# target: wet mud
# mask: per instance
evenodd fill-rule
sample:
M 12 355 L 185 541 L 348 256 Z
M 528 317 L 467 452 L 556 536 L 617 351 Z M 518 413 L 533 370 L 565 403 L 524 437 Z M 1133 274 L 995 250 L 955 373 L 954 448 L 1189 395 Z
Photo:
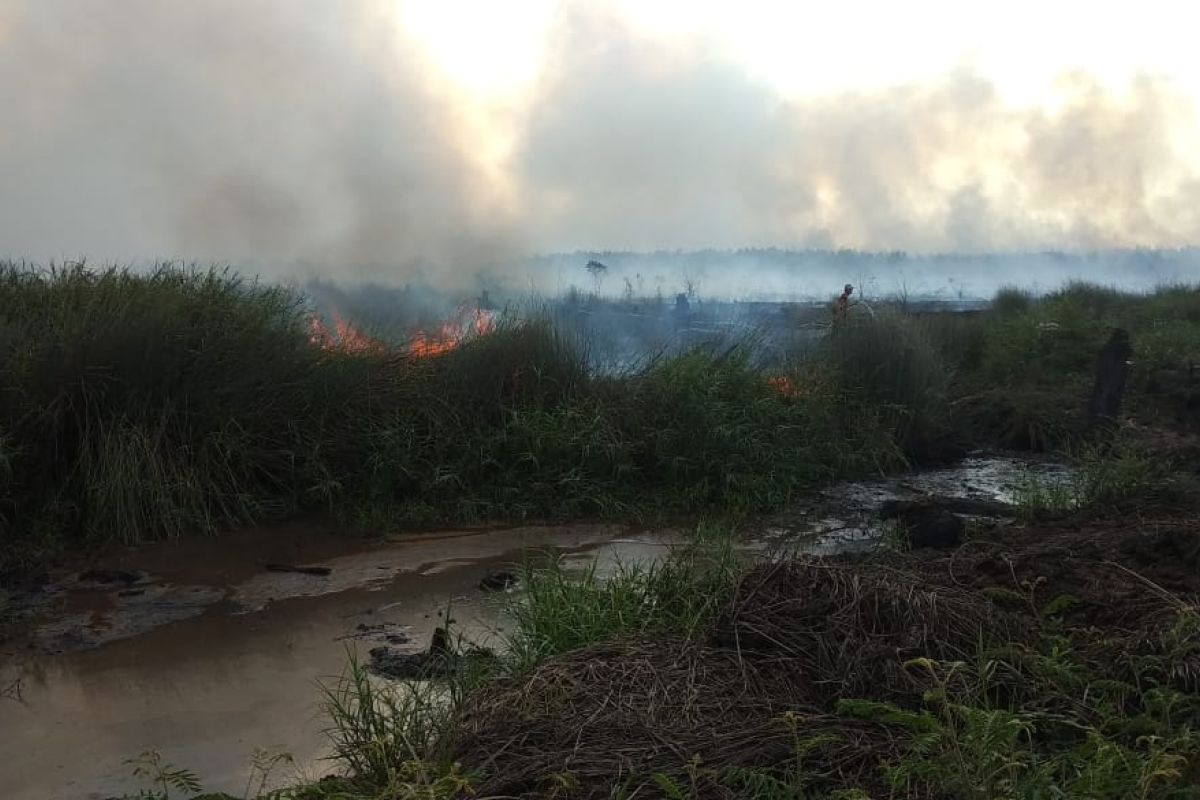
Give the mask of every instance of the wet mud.
M 773 520 L 763 533 L 763 539 L 788 554 L 803 552 L 819 555 L 868 551 L 887 528 L 880 512 L 890 503 L 920 500 L 931 497 L 979 501 L 979 505 L 1015 503 L 1021 485 L 1032 479 L 1046 485 L 1069 482 L 1072 473 L 1067 466 L 1055 460 L 997 455 L 974 455 L 951 467 L 874 480 L 838 483 L 820 491 Z M 965 513 L 966 518 L 995 515 Z

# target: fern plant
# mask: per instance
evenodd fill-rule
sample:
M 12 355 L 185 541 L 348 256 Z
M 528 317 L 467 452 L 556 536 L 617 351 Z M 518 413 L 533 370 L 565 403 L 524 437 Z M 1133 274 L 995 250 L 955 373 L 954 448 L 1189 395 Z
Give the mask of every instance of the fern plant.
M 124 762 L 133 766 L 133 775 L 149 783 L 150 788 L 140 790 L 138 794 L 126 797 L 130 800 L 172 800 L 172 797 L 194 795 L 200 791 L 201 785 L 195 773 L 163 761 L 161 754 L 155 750 L 148 750 L 137 757 Z

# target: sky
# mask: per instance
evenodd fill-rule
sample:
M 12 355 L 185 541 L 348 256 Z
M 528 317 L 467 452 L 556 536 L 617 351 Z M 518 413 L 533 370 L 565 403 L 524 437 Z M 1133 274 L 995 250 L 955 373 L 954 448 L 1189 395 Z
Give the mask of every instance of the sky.
M 192 0 L 0 0 L 0 257 L 33 260 L 135 261 L 156 258 L 227 262 L 256 269 L 397 280 L 420 274 L 446 284 L 464 281 L 478 269 L 549 251 L 766 247 L 850 248 L 921 253 L 1200 245 L 1200 50 L 1190 45 L 1196 14 L 1181 2 L 861 2 L 822 3 L 700 0 Z

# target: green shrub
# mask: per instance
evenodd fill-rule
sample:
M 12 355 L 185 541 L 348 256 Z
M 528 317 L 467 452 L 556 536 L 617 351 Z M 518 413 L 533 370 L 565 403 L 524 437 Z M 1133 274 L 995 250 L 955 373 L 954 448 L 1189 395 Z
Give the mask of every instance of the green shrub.
M 522 578 L 524 593 L 512 607 L 516 628 L 507 645 L 513 668 L 521 672 L 548 657 L 616 637 L 657 630 L 691 634 L 701 630 L 730 599 L 741 572 L 732 547 L 732 530 L 728 524 L 702 523 L 689 543 L 677 548 L 661 563 L 618 565 L 613 574 L 600 576 L 594 562 L 583 572 L 571 572 L 558 560 L 546 566 L 525 568 Z
M 750 366 L 746 351 L 736 349 L 718 357 L 699 350 L 663 361 L 636 378 L 620 411 L 623 428 L 640 444 L 638 466 L 642 478 L 670 492 L 680 493 L 684 506 L 713 505 L 740 510 L 779 507 L 803 486 L 837 476 L 897 466 L 900 460 L 894 442 L 874 411 L 854 400 L 840 395 L 836 386 L 818 369 L 792 375 L 792 393 L 772 389 L 764 375 Z
M 1082 309 L 1093 319 L 1106 318 L 1140 298 L 1120 291 L 1113 287 L 1107 287 L 1084 281 L 1072 281 L 1058 291 L 1045 297 L 1044 304 L 1052 308 L 1058 306 L 1071 306 Z

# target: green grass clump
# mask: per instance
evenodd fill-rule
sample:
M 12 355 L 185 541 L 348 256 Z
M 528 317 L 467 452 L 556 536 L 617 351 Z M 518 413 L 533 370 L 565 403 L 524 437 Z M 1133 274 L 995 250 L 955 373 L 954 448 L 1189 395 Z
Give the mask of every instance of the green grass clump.
M 863 406 L 877 410 L 899 442 L 908 445 L 943 432 L 951 374 L 931 337 L 918 320 L 895 314 L 882 314 L 877 317 L 853 318 L 834 329 L 826 342 L 825 355 L 848 395 L 859 398 Z
M 997 316 L 1013 316 L 1027 313 L 1033 305 L 1033 296 L 1027 291 L 1015 286 L 1005 286 L 998 289 L 992 300 L 991 309 Z
M 1067 453 L 1073 470 L 1067 478 L 1055 481 L 1028 474 L 1016 487 L 1015 500 L 1024 515 L 1030 517 L 1045 513 L 1058 513 L 1087 508 L 1101 508 L 1135 502 L 1145 503 L 1158 498 L 1170 499 L 1179 493 L 1171 467 L 1160 458 L 1136 450 L 1125 443 L 1118 442 L 1099 445 L 1085 445 Z
M 1054 452 L 1069 448 L 1085 434 L 1084 410 L 1079 399 L 1090 389 L 1082 380 L 1061 388 L 1053 388 L 1035 385 L 998 386 L 958 397 L 952 404 L 957 423 L 973 440 L 1008 449 L 1039 453 Z
M 761 372 L 752 368 L 744 351 L 738 349 L 713 357 L 701 350 L 665 360 L 635 378 L 624 402 L 614 401 L 625 431 L 639 446 L 636 462 L 640 478 L 662 491 L 679 493 L 684 506 L 710 506 L 741 511 L 780 507 L 801 488 L 833 477 L 895 467 L 900 461 L 895 441 L 873 409 L 840 392 L 825 376 L 815 372 L 797 374 L 792 382 L 799 387 L 797 396 L 787 397 L 769 386 Z
M 619 565 L 613 574 L 601 576 L 593 564 L 581 572 L 571 572 L 559 562 L 525 570 L 522 577 L 523 594 L 512 609 L 516 631 L 507 644 L 514 671 L 525 671 L 548 657 L 621 636 L 638 635 L 657 630 L 693 635 L 728 603 L 741 570 L 732 548 L 733 532 L 728 525 L 705 523 L 698 528 L 691 543 L 675 549 L 662 563 Z
M 1128 304 L 1130 295 L 1112 287 L 1081 280 L 1072 280 L 1060 289 L 1046 296 L 1046 302 L 1052 305 L 1067 304 L 1083 308 L 1091 315 L 1097 317 L 1111 316 L 1116 310 Z
M 453 760 L 451 732 L 463 709 L 462 703 L 466 691 L 474 686 L 463 675 L 444 683 L 408 681 L 393 684 L 377 682 L 353 656 L 345 673 L 338 682 L 324 688 L 325 709 L 331 725 L 326 732 L 333 745 L 333 758 L 346 768 L 356 784 L 374 787 L 373 796 L 392 796 L 402 798 L 454 798 L 470 787 L 472 776 L 461 772 Z
M 443 402 L 464 417 L 477 422 L 499 423 L 514 410 L 548 409 L 567 404 L 585 391 L 589 380 L 587 350 L 585 345 L 564 333 L 542 315 L 520 321 L 504 319 L 485 335 L 470 336 L 464 343 L 432 361 L 434 384 Z

